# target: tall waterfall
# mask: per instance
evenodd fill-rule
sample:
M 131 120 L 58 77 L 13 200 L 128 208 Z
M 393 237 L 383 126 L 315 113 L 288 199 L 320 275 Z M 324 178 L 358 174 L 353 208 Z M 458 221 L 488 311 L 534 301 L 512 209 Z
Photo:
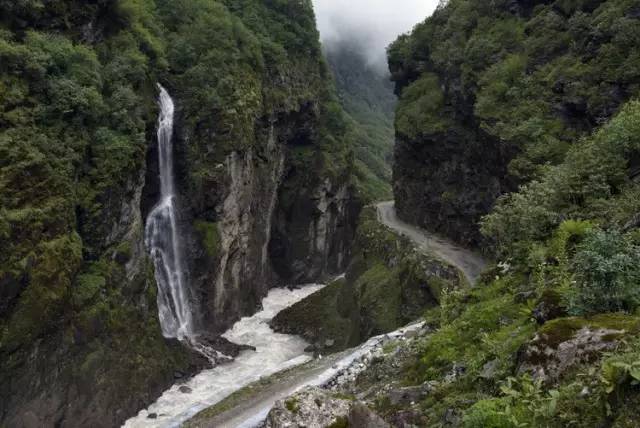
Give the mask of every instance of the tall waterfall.
M 193 334 L 193 327 L 192 310 L 183 267 L 180 240 L 177 229 L 175 180 L 173 172 L 173 150 L 172 139 L 173 135 L 174 103 L 167 91 L 158 83 L 160 93 L 159 98 L 160 111 L 157 135 L 161 195 L 160 200 L 148 216 L 145 234 L 145 242 L 154 263 L 158 292 L 157 300 L 161 327 L 164 336 L 170 338 L 189 339 Z

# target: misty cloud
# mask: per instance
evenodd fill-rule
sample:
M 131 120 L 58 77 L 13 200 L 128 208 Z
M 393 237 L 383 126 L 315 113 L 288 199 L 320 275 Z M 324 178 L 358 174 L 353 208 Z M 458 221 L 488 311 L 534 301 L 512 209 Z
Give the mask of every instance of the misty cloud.
M 386 47 L 401 34 L 410 31 L 414 25 L 422 21 L 434 11 L 438 4 L 438 0 L 313 0 L 322 42 L 328 50 L 338 44 L 345 42 L 358 46 L 371 64 L 382 70 L 386 70 Z

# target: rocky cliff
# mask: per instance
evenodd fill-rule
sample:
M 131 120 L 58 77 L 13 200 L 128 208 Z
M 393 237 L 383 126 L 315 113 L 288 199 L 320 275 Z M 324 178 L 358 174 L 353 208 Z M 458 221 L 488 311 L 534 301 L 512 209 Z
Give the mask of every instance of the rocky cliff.
M 351 153 L 342 136 L 348 130 L 322 61 L 310 2 L 157 1 L 77 2 L 59 0 L 42 5 L 38 2 L 4 3 L 0 6 L 0 87 L 7 96 L 2 98 L 0 144 L 0 237 L 3 243 L 0 253 L 0 379 L 4 386 L 0 403 L 0 424 L 11 426 L 115 426 L 149 402 L 174 381 L 203 366 L 205 362 L 178 343 L 163 339 L 158 322 L 155 283 L 143 240 L 144 220 L 157 199 L 158 187 L 155 134 L 157 115 L 155 82 L 162 81 L 176 102 L 175 156 L 180 210 L 179 226 L 184 242 L 200 331 L 218 334 L 241 316 L 255 311 L 269 287 L 289 282 L 313 280 L 340 271 L 349 258 L 349 247 L 359 206 L 351 184 Z
M 409 35 L 401 36 L 389 49 L 389 64 L 400 100 L 397 112 L 394 175 L 394 192 L 401 217 L 465 243 L 478 244 L 480 240 L 478 221 L 490 210 L 498 196 L 539 177 L 546 165 L 559 163 L 573 142 L 610 118 L 623 102 L 638 91 L 637 32 L 637 6 L 628 1 L 500 1 L 491 3 L 469 0 L 453 0 L 442 3 L 436 12 Z

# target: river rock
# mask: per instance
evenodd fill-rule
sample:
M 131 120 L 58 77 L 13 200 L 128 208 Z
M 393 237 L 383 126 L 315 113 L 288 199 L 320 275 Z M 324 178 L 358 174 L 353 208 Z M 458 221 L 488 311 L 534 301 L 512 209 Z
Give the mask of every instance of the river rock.
M 212 348 L 221 353 L 229 357 L 236 358 L 242 351 L 249 350 L 254 351 L 257 349 L 250 345 L 243 345 L 234 343 L 221 336 L 206 334 L 198 337 L 197 341 L 202 344 Z
M 179 387 L 179 391 L 186 394 L 191 393 L 193 392 L 191 388 L 187 386 L 183 385 Z

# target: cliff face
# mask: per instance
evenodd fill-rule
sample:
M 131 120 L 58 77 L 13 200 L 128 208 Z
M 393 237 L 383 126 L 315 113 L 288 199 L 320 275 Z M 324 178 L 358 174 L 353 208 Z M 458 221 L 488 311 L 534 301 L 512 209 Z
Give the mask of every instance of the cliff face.
M 610 118 L 624 101 L 637 92 L 637 31 L 637 16 L 633 2 L 623 1 L 502 1 L 490 3 L 468 0 L 450 0 L 409 35 L 400 37 L 389 49 L 389 64 L 400 100 L 397 112 L 394 187 L 399 214 L 406 219 L 470 245 L 480 242 L 478 223 L 482 215 L 488 213 L 499 195 L 515 190 L 520 185 L 539 178 L 546 165 L 561 162 L 572 143 Z
M 397 135 L 394 156 L 393 190 L 399 215 L 407 222 L 428 228 L 465 244 L 477 245 L 479 241 L 478 222 L 490 209 L 498 196 L 510 189 L 507 174 L 508 154 L 503 152 L 498 144 L 480 130 L 460 128 L 422 137 L 418 142 L 402 135 Z
M 334 95 L 321 55 L 311 3 L 303 2 L 265 5 L 251 3 L 232 9 L 237 23 L 252 33 L 239 37 L 233 31 L 228 36 L 238 38 L 231 46 L 249 63 L 222 64 L 212 55 L 200 56 L 201 65 L 187 65 L 170 77 L 177 98 L 182 104 L 178 126 L 179 180 L 186 214 L 182 227 L 188 239 L 193 284 L 203 331 L 222 332 L 241 316 L 254 312 L 269 288 L 278 285 L 317 280 L 341 272 L 348 260 L 358 206 L 351 181 L 352 159 L 346 136 L 348 125 Z M 214 94 L 204 103 L 194 84 L 207 88 Z M 255 13 L 264 17 L 266 27 L 255 27 Z M 181 25 L 188 26 L 190 22 L 182 22 L 175 26 L 179 35 Z M 272 52 L 274 42 L 282 51 Z M 197 44 L 187 36 L 186 43 Z M 200 18 L 194 17 L 195 26 Z
M 351 186 L 351 150 L 342 138 L 347 128 L 322 62 L 312 9 L 308 2 L 143 2 L 124 0 L 116 2 L 52 2 L 44 9 L 30 3 L 0 5 L 0 87 L 6 96 L 0 102 L 0 195 L 2 202 L 0 212 L 0 381 L 5 385 L 0 396 L 0 424 L 11 426 L 116 426 L 152 400 L 176 379 L 203 367 L 203 359 L 188 352 L 181 344 L 163 339 L 158 321 L 155 280 L 143 241 L 145 217 L 158 199 L 156 82 L 163 82 L 176 102 L 175 152 L 180 211 L 179 226 L 183 240 L 200 331 L 220 333 L 241 316 L 253 312 L 269 287 L 288 282 L 313 280 L 340 271 L 348 259 L 358 205 Z
M 224 331 L 241 316 L 254 312 L 269 289 L 274 286 L 315 281 L 341 272 L 348 261 L 359 205 L 351 182 L 348 162 L 339 167 L 337 176 L 322 173 L 327 170 L 319 148 L 320 100 L 312 99 L 298 110 L 279 114 L 275 111 L 268 112 L 268 116 L 257 120 L 255 142 L 248 148 L 230 151 L 220 163 L 212 163 L 209 169 L 217 174 L 213 182 L 206 185 L 202 193 L 194 194 L 185 186 L 185 203 L 189 203 L 183 229 L 189 238 L 187 246 L 192 274 L 191 283 L 196 291 L 196 305 L 199 309 L 201 330 L 215 333 Z M 321 156 L 317 159 L 305 159 L 309 156 Z M 190 138 L 183 135 L 185 144 Z

